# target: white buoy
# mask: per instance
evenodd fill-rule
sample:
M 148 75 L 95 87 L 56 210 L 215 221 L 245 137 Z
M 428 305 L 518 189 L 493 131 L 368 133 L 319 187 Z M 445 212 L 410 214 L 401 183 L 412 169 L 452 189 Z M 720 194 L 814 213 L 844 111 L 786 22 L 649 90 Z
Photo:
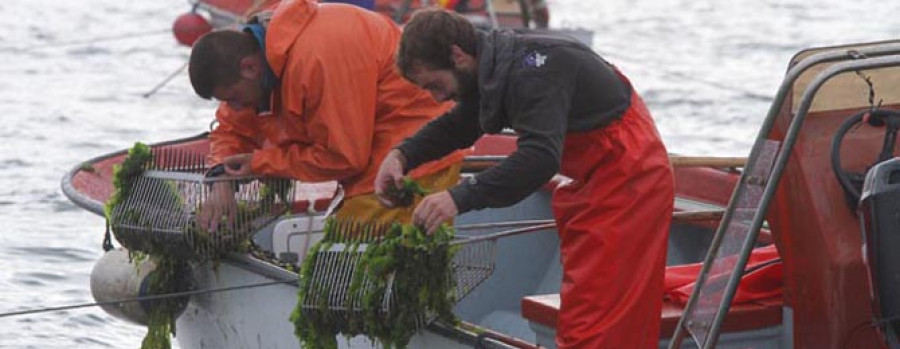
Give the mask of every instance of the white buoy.
M 157 267 L 152 258 L 146 258 L 137 265 L 130 260 L 128 251 L 124 249 L 116 249 L 107 252 L 96 262 L 91 272 L 90 285 L 92 295 L 96 302 L 106 302 L 150 296 L 149 285 L 150 277 Z M 103 310 L 117 318 L 137 324 L 147 326 L 151 305 L 150 300 L 140 302 L 126 302 L 101 305 Z M 185 297 L 179 307 L 176 317 L 182 313 L 187 305 L 188 298 Z

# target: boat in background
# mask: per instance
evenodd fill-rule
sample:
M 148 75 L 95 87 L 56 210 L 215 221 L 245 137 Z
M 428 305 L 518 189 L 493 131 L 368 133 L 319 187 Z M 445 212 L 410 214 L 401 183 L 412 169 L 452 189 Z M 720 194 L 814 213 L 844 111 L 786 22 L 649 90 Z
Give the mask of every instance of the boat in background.
M 591 45 L 593 38 L 593 32 L 579 28 L 549 28 L 549 10 L 545 0 L 438 0 L 434 2 L 427 0 L 337 0 L 320 2 L 349 3 L 380 13 L 401 25 L 406 22 L 415 10 L 429 6 L 437 6 L 453 10 L 466 16 L 472 23 L 481 28 L 528 28 L 565 34 Z M 189 46 L 200 36 L 215 28 L 225 28 L 242 24 L 254 14 L 264 9 L 274 8 L 280 0 L 193 0 L 191 11 L 178 17 L 173 24 L 173 31 L 179 43 Z
M 549 15 L 546 6 L 539 1 L 531 0 L 439 0 L 431 2 L 427 0 L 339 0 L 337 1 L 320 1 L 324 3 L 329 2 L 353 4 L 382 14 L 401 24 L 407 21 L 411 13 L 418 9 L 429 6 L 438 6 L 456 11 L 469 17 L 477 24 L 498 27 L 520 27 L 547 28 Z M 198 9 L 209 13 L 213 27 L 223 27 L 240 21 L 261 9 L 271 8 L 281 0 L 197 0 L 192 3 Z

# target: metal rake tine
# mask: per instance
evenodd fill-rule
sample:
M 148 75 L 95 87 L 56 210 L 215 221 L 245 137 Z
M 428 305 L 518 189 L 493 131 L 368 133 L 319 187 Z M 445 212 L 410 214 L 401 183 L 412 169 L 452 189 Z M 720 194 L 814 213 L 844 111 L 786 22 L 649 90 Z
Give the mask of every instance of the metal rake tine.
M 171 166 L 173 154 L 171 149 L 165 148 L 162 149 L 162 155 L 164 155 L 160 157 L 160 161 L 157 163 L 157 167 L 160 169 L 164 170 L 170 168 Z
M 344 237 L 346 241 L 350 241 L 350 239 L 352 239 L 354 231 L 356 231 L 359 229 L 359 225 L 360 225 L 358 220 L 352 220 L 350 224 L 348 229 L 343 233 L 345 233 Z
M 151 151 L 152 156 L 152 160 L 147 164 L 153 169 L 157 169 L 161 168 L 162 162 L 165 157 L 166 157 L 166 153 L 164 149 L 160 148 L 153 148 Z
M 185 152 L 179 150 L 178 155 L 179 160 L 178 169 L 182 171 L 183 171 L 187 169 L 189 161 L 188 156 L 189 154 Z
M 188 170 L 190 168 L 191 164 L 191 154 L 186 152 L 181 151 L 179 157 L 181 159 L 181 163 L 179 165 L 179 170 L 184 171 Z
M 173 149 L 167 149 L 167 157 L 165 163 L 163 164 L 165 169 L 170 170 L 177 169 L 180 161 L 179 157 L 179 153 Z
M 202 156 L 201 154 L 194 154 L 192 161 L 192 168 L 189 170 L 192 172 L 199 172 L 203 169 Z
M 165 164 L 171 161 L 171 150 L 167 148 L 160 148 L 160 156 L 154 161 L 154 165 L 155 169 L 159 170 L 163 170 L 166 168 Z
M 336 233 L 334 239 L 339 242 L 343 242 L 345 241 L 346 233 L 347 230 L 351 229 L 352 222 L 350 221 L 345 221 L 341 224 L 340 224 L 335 232 Z
M 145 170 L 152 170 L 156 168 L 156 163 L 161 155 L 160 154 L 160 150 L 156 148 L 152 147 L 150 149 L 151 159 L 147 162 L 141 167 Z
M 338 236 L 340 236 L 342 228 L 343 230 L 344 228 L 344 221 L 337 219 L 335 219 L 330 232 L 328 232 L 330 236 L 329 237 L 331 240 L 336 241 L 338 240 Z
M 200 154 L 192 152 L 191 152 L 189 157 L 189 161 L 190 163 L 187 170 L 191 172 L 196 172 L 201 169 L 200 156 Z
M 171 149 L 166 148 L 162 148 L 161 151 L 161 155 L 162 155 L 156 165 L 157 169 L 165 169 L 168 167 L 165 165 L 172 162 L 172 157 L 173 155 Z
M 377 222 L 374 230 L 372 236 L 370 236 L 370 242 L 375 242 L 378 237 L 383 235 L 384 229 L 384 222 Z
M 166 163 L 171 162 L 171 156 L 172 158 L 171 150 L 167 148 L 160 148 L 160 155 L 155 164 L 154 163 L 156 169 L 165 169 L 166 167 Z
M 334 222 L 332 229 L 329 233 L 329 238 L 334 241 L 337 241 L 338 237 L 340 233 L 341 229 L 343 229 L 344 222 L 340 220 L 335 219 Z
M 334 219 L 332 223 L 332 229 L 328 232 L 327 233 L 327 237 L 328 239 L 333 241 L 337 239 L 338 232 L 339 232 L 343 224 L 342 220 Z
M 142 165 L 143 170 L 151 170 L 155 168 L 155 164 L 158 160 L 159 156 L 159 150 L 155 148 L 150 148 L 150 151 L 151 159 Z
M 379 223 L 376 230 L 370 240 L 372 242 L 378 241 L 385 233 L 385 227 L 386 223 L 382 222 L 380 223 Z
M 347 221 L 341 228 L 338 232 L 337 239 L 342 242 L 346 241 L 347 231 L 348 231 L 353 228 L 352 227 L 352 223 L 351 221 Z
M 193 153 L 187 152 L 182 151 L 181 154 L 182 163 L 179 169 L 182 171 L 189 171 L 193 165 Z
M 352 234 L 352 238 L 357 241 L 358 241 L 361 235 L 364 234 L 366 228 L 366 224 L 364 222 L 356 220 L 355 229 L 352 230 L 354 231 L 349 232 Z

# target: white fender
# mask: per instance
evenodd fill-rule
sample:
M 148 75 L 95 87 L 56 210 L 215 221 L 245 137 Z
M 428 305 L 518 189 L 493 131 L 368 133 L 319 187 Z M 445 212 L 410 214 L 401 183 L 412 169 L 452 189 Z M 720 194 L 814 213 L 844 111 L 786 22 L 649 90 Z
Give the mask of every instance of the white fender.
M 150 275 L 157 267 L 150 257 L 142 261 L 136 266 L 129 258 L 128 251 L 124 249 L 116 249 L 106 252 L 95 264 L 90 275 L 90 287 L 93 298 L 98 302 L 105 302 L 150 296 L 148 289 Z M 141 302 L 126 302 L 101 305 L 102 309 L 114 317 L 140 325 L 147 325 L 150 307 L 150 300 Z M 188 299 L 185 298 L 177 314 L 180 315 L 186 307 Z

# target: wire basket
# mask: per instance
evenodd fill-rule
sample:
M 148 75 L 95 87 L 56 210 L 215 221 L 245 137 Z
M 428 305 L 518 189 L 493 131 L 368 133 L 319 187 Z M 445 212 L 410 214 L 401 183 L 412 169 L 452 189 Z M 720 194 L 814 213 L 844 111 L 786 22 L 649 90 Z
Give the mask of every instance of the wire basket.
M 110 227 L 117 240 L 129 250 L 154 253 L 163 253 L 177 257 L 206 260 L 234 250 L 259 230 L 287 211 L 293 200 L 293 182 L 289 179 L 257 177 L 206 177 L 207 168 L 204 155 L 169 149 L 152 149 L 152 160 L 143 165 L 143 170 L 131 183 L 128 193 L 110 212 Z M 210 198 L 213 183 L 224 183 L 234 190 L 235 209 L 228 211 L 219 228 L 212 233 L 196 221 L 198 214 L 211 203 Z
M 380 238 L 389 226 L 372 226 L 350 223 L 337 228 L 340 238 L 334 239 L 335 235 L 326 236 L 326 248 L 320 249 L 308 263 L 312 263 L 311 279 L 299 307 L 304 317 L 319 317 L 326 316 L 331 319 L 338 319 L 342 327 L 352 327 L 348 323 L 357 319 L 364 313 L 373 309 L 364 309 L 362 296 L 368 294 L 375 288 L 375 277 L 366 272 L 361 262 L 366 251 L 380 243 Z M 489 278 L 494 270 L 494 261 L 496 254 L 496 239 L 471 240 L 465 237 L 457 237 L 448 244 L 455 250 L 451 264 L 454 284 L 454 301 L 458 302 L 467 296 L 480 284 Z M 389 319 L 397 300 L 394 291 L 394 282 L 396 278 L 405 276 L 392 273 L 386 279 L 387 286 L 381 296 L 379 308 L 374 310 L 378 312 L 381 318 Z M 417 324 L 417 328 L 424 327 L 436 314 L 418 314 L 422 315 Z M 364 273 L 359 290 L 350 290 L 355 277 L 360 273 Z

